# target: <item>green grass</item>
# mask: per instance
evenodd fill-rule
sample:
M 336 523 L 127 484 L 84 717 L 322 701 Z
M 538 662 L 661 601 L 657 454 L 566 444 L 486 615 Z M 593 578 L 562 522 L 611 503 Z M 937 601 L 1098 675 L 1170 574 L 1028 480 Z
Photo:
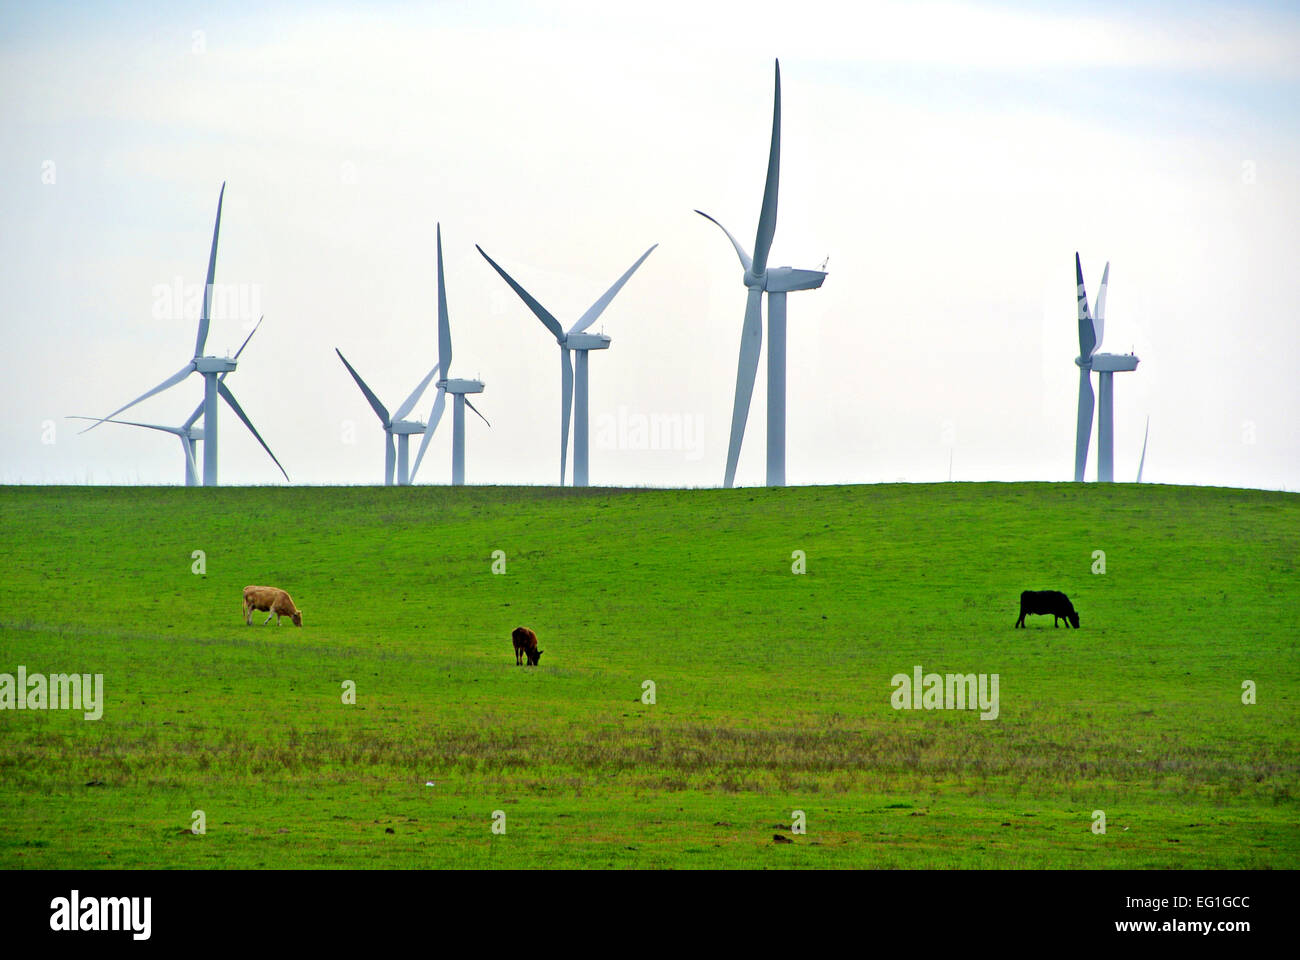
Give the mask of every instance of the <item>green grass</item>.
M 97 723 L 63 711 L 0 711 L 0 867 L 869 867 L 1298 868 L 1300 496 L 1270 492 L 1130 485 L 950 484 L 719 491 L 563 490 L 540 488 L 270 489 L 0 488 L 0 672 L 103 673 L 107 707 Z M 998 673 L 1001 714 L 891 709 L 891 677 L 917 664 L 929 672 Z M 305 613 L 305 628 L 243 625 L 239 595 L 248 582 L 285 586 Z M 1083 630 L 1053 629 L 1049 618 L 1014 631 L 1020 590 L 1062 588 L 1081 611 Z M 519 623 L 535 628 L 546 652 L 538 669 L 516 668 L 509 633 Z M 793 810 L 806 811 L 808 832 L 783 845 Z M 791 574 L 792 550 L 807 552 L 807 574 Z M 191 551 L 206 551 L 206 576 L 191 573 Z M 1242 705 L 1242 681 L 1258 684 L 1258 704 Z M 206 836 L 188 831 L 195 809 L 206 812 Z M 341 703 L 342 681 L 356 682 L 357 705 Z M 657 683 L 657 704 L 641 703 L 643 680 Z M 506 575 L 491 574 L 493 550 L 506 552 Z M 1093 550 L 1106 551 L 1106 574 L 1091 574 Z M 1095 809 L 1106 811 L 1106 835 L 1090 831 Z M 494 810 L 506 812 L 506 834 L 490 832 Z

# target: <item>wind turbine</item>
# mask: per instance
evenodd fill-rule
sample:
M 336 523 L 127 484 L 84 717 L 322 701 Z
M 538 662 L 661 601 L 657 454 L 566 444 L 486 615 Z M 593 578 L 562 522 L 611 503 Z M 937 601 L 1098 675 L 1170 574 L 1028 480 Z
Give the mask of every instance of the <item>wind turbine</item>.
M 439 364 L 443 376 L 436 384 L 437 392 L 411 476 L 417 472 L 428 445 L 444 412 L 446 394 L 454 395 L 452 451 L 452 485 L 464 485 L 465 406 L 469 407 L 491 427 L 487 420 L 468 399 L 466 395 L 484 392 L 484 383 L 476 379 L 454 379 L 449 376 L 452 357 L 452 348 L 445 286 L 440 223 L 437 227 L 438 331 Z
M 732 243 L 744 270 L 743 281 L 748 290 L 742 335 L 724 486 L 732 488 L 745 428 L 762 345 L 762 295 L 767 291 L 769 338 L 768 359 L 767 486 L 784 486 L 785 480 L 786 297 L 788 292 L 819 288 L 827 275 L 823 270 L 796 269 L 786 266 L 769 268 L 767 263 L 776 226 L 780 159 L 781 90 L 779 59 L 776 63 L 772 133 L 766 181 L 752 258 L 729 231 L 717 220 L 700 210 L 695 211 L 717 225 Z
M 218 445 L 217 396 L 224 400 L 270 455 L 269 448 L 224 382 L 224 375 L 236 369 L 236 359 L 204 355 L 211 319 L 211 307 L 221 214 L 225 185 L 224 181 L 220 192 L 206 277 L 206 282 L 193 359 L 173 375 L 148 391 L 82 431 L 87 432 L 146 399 L 170 388 L 196 372 L 204 377 L 204 400 L 201 405 L 203 417 L 203 486 L 217 485 Z
M 603 333 L 592 334 L 584 332 L 602 313 L 636 270 L 656 248 L 655 243 L 565 332 L 555 317 L 548 311 L 477 245 L 476 249 L 517 294 L 554 337 L 560 348 L 562 403 L 560 485 L 564 486 L 570 422 L 572 418 L 574 433 L 574 486 L 585 487 L 589 482 L 589 374 L 588 359 L 590 351 L 609 349 L 612 339 Z M 577 352 L 576 384 L 575 374 L 570 352 Z
M 421 421 L 405 419 L 439 369 L 439 363 L 435 365 L 391 417 L 389 411 L 336 347 L 336 352 L 381 421 L 386 434 L 385 485 L 406 485 L 410 483 L 409 457 L 409 439 L 411 435 L 425 433 L 425 424 Z
M 196 424 L 205 409 L 202 400 L 196 407 L 188 419 L 181 426 L 173 426 L 112 419 L 105 419 L 104 422 L 135 426 L 165 432 L 177 436 L 182 445 L 185 458 L 185 477 L 187 486 L 199 485 L 198 469 L 196 454 L 196 444 L 204 439 L 204 429 Z M 254 428 L 253 434 L 288 480 L 288 474 Z M 237 360 L 263 320 L 259 320 L 232 359 Z M 99 422 L 99 418 L 73 416 L 68 419 L 88 420 Z M 229 371 L 219 375 L 219 383 L 224 383 Z
M 1090 372 L 1097 371 L 1100 391 L 1098 430 L 1098 482 L 1113 482 L 1113 373 L 1135 370 L 1140 359 L 1133 354 L 1120 355 L 1098 352 L 1104 333 L 1104 313 L 1109 270 L 1109 262 L 1105 267 L 1096 302 L 1096 317 L 1090 312 L 1084 284 L 1080 258 L 1076 251 L 1077 312 L 1080 352 L 1074 363 L 1080 367 L 1080 378 L 1076 440 L 1075 482 L 1083 482 L 1091 431 L 1094 401 Z
M 1144 431 L 1144 439 L 1136 482 L 1140 484 L 1142 482 L 1142 478 L 1145 460 L 1145 455 L 1147 447 L 1147 441 L 1149 434 L 1149 415 L 1146 422 L 1146 427 Z

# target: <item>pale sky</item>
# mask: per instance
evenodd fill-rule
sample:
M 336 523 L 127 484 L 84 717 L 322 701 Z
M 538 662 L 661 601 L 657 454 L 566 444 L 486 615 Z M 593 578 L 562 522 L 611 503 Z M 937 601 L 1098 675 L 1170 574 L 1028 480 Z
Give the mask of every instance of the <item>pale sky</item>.
M 435 224 L 442 223 L 456 375 L 487 382 L 476 403 L 493 425 L 467 418 L 468 482 L 554 484 L 559 474 L 560 384 L 556 342 L 473 249 L 479 243 L 568 327 L 650 244 L 660 244 L 599 321 L 614 346 L 591 356 L 592 484 L 716 487 L 723 477 L 745 292 L 731 245 L 692 209 L 707 210 L 752 248 L 766 168 L 775 56 L 783 69 L 783 144 L 779 215 L 771 263 L 829 270 L 822 289 L 790 294 L 786 473 L 790 484 L 947 480 L 995 480 L 1071 480 L 1077 391 L 1074 254 L 1080 251 L 1090 296 L 1111 262 L 1104 350 L 1139 354 L 1138 370 L 1115 376 L 1115 478 L 1133 480 L 1149 416 L 1146 481 L 1294 489 L 1300 488 L 1300 335 L 1294 302 L 1300 233 L 1300 14 L 1287 4 L 782 3 L 526 4 L 484 2 L 374 5 L 45 5 L 0 9 L 0 273 L 6 298 L 0 359 L 0 482 L 183 483 L 183 454 L 172 436 L 108 424 L 80 437 L 68 414 L 105 415 L 174 372 L 192 357 L 197 314 L 168 314 L 161 290 L 202 284 L 219 187 L 227 181 L 216 281 L 234 300 L 213 322 L 208 353 L 235 352 L 257 313 L 267 318 L 227 383 L 297 484 L 381 483 L 384 432 L 335 354 L 338 346 L 392 410 L 436 361 Z M 276 468 L 223 404 L 221 482 L 284 483 Z M 736 482 L 761 484 L 765 465 L 766 363 L 763 356 Z M 180 424 L 201 398 L 198 376 L 128 412 L 131 419 Z M 417 482 L 450 482 L 450 416 L 432 442 Z M 652 450 L 651 423 L 678 428 Z M 411 416 L 428 417 L 431 389 Z

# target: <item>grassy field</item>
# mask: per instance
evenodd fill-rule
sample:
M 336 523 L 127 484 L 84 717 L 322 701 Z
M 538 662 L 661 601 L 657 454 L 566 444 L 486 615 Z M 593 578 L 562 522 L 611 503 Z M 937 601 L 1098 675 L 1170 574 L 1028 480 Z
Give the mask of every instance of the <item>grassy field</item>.
M 68 711 L 0 711 L 0 867 L 1149 867 L 1300 868 L 1300 656 L 1300 497 L 1282 493 L 1143 485 L 948 484 L 690 491 L 518 488 L 0 488 L 0 673 L 103 673 L 106 705 L 98 722 Z M 926 672 L 999 674 L 1001 715 L 985 722 L 974 711 L 893 710 L 891 678 L 920 664 Z M 244 625 L 240 590 L 248 582 L 284 586 L 304 611 L 305 627 Z M 1082 630 L 1053 629 L 1050 617 L 1014 631 L 1020 590 L 1064 589 L 1082 614 Z M 535 628 L 546 652 L 538 669 L 515 667 L 509 632 L 519 623 Z M 807 833 L 791 835 L 792 811 L 805 811 Z M 1258 703 L 1242 704 L 1244 680 L 1256 682 Z M 206 814 L 206 835 L 190 832 L 194 810 Z M 1094 809 L 1106 812 L 1106 834 L 1092 832 Z M 792 573 L 793 551 L 806 553 L 806 574 Z M 205 551 L 206 574 L 192 573 L 194 550 Z M 342 703 L 343 682 L 356 683 L 356 704 Z M 656 703 L 642 703 L 643 681 L 655 682 Z M 505 551 L 506 573 L 491 572 L 495 550 Z M 505 834 L 492 833 L 494 811 L 505 812 Z M 1095 550 L 1105 551 L 1106 573 L 1093 574 Z

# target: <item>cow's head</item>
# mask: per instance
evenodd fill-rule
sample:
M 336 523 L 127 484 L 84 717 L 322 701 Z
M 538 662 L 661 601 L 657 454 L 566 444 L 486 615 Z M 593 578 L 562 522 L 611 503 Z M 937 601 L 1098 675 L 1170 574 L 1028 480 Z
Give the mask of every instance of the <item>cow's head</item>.
M 1074 628 L 1078 629 L 1080 625 L 1080 618 L 1077 612 L 1072 612 L 1067 615 L 1067 619 Z
M 300 627 L 303 625 L 302 618 L 302 611 L 298 610 L 292 614 L 292 621 L 295 626 Z
M 531 650 L 527 652 L 528 661 L 529 665 L 538 665 L 541 656 L 544 651 L 540 649 L 535 650 Z

